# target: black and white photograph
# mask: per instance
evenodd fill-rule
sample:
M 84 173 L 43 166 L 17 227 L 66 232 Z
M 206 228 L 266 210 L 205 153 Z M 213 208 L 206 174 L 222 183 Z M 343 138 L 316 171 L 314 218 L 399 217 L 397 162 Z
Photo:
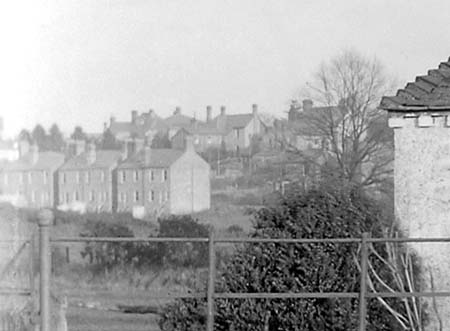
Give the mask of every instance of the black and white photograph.
M 450 1 L 443 0 L 67 0 L 6 0 L 0 4 L 0 260 L 0 331 L 450 331 Z

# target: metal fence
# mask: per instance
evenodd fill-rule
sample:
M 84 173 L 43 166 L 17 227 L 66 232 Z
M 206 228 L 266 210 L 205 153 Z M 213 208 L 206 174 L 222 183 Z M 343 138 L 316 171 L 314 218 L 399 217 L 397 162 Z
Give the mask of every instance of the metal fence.
M 369 255 L 368 248 L 370 243 L 381 243 L 392 242 L 399 243 L 414 242 L 418 243 L 431 242 L 450 242 L 450 238 L 370 238 L 366 232 L 359 238 L 311 239 L 251 238 L 216 238 L 211 231 L 209 238 L 122 238 L 100 237 L 70 237 L 50 238 L 50 228 L 53 221 L 53 214 L 49 211 L 40 212 L 39 221 L 39 235 L 40 281 L 39 286 L 41 331 L 50 331 L 50 303 L 51 259 L 51 245 L 59 243 L 80 242 L 191 242 L 203 242 L 208 244 L 209 259 L 208 270 L 208 284 L 206 293 L 195 293 L 163 295 L 156 295 L 154 299 L 181 298 L 207 298 L 207 331 L 212 331 L 214 327 L 214 313 L 215 299 L 280 299 L 343 298 L 359 298 L 359 312 L 358 331 L 366 331 L 366 307 L 367 299 L 380 297 L 389 298 L 428 297 L 450 297 L 450 292 L 371 292 L 367 290 L 368 268 L 368 259 Z M 216 245 L 226 243 L 272 243 L 295 244 L 329 243 L 360 244 L 360 292 L 310 292 L 288 293 L 247 293 L 215 292 L 216 266 Z

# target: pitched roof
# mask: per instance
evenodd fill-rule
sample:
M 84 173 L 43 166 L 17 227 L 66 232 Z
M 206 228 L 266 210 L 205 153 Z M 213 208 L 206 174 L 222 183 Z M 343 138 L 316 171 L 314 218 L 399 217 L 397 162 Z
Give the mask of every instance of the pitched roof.
M 324 134 L 317 131 L 317 126 L 324 126 L 318 123 L 326 123 L 332 112 L 333 116 L 333 120 L 339 120 L 342 116 L 342 112 L 338 106 L 327 106 L 323 107 L 311 107 L 310 109 L 299 111 L 297 111 L 296 120 L 288 122 L 289 127 L 294 130 L 296 134 L 311 136 L 321 136 Z
M 107 168 L 112 166 L 119 161 L 122 155 L 121 151 L 113 150 L 96 150 L 96 156 L 95 161 L 91 164 L 89 164 L 88 159 L 88 152 L 84 152 L 70 159 L 65 163 L 61 166 L 60 170 L 79 169 Z
M 179 127 L 177 128 L 183 127 L 187 127 L 191 126 L 192 122 L 195 119 L 192 117 L 177 113 L 163 120 L 170 127 Z
M 18 160 L 4 163 L 1 170 L 10 171 L 16 171 L 39 170 L 55 170 L 64 163 L 64 154 L 55 152 L 47 151 L 49 152 L 39 152 L 37 161 L 34 163 L 31 162 L 31 155 L 30 153 Z
M 188 132 L 192 134 L 205 135 L 226 135 L 234 129 L 242 128 L 246 127 L 253 118 L 254 115 L 250 113 L 251 114 L 233 114 L 219 115 L 214 118 L 208 122 L 197 122 L 185 128 Z M 222 126 L 218 124 L 220 120 L 224 120 L 225 124 L 221 127 Z
M 440 63 L 437 69 L 429 70 L 427 75 L 416 77 L 415 82 L 407 83 L 404 89 L 398 90 L 396 96 L 387 96 L 383 97 L 380 104 L 380 108 L 393 111 L 405 111 L 409 112 L 413 111 L 434 110 L 445 109 L 450 111 L 450 57 L 448 61 Z
M 130 157 L 120 164 L 118 168 L 131 168 L 152 167 L 156 168 L 163 167 L 167 167 L 171 165 L 179 158 L 184 154 L 184 150 L 168 149 L 152 149 L 150 158 L 146 163 L 145 153 L 144 149 L 140 151 Z
M 165 130 L 169 127 L 162 118 L 154 114 L 150 116 L 149 114 L 142 114 L 136 123 L 128 122 L 119 122 L 115 121 L 111 123 L 109 128 L 111 132 L 115 135 L 122 133 L 129 133 L 131 137 L 132 135 L 142 138 L 146 136 L 145 135 L 149 130 L 158 131 Z

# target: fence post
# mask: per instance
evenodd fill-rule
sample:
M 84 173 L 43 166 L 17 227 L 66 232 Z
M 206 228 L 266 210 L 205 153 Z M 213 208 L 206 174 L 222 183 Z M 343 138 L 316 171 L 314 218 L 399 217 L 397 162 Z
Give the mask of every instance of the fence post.
M 359 302 L 359 331 L 366 331 L 366 296 L 367 288 L 368 254 L 368 244 L 367 246 L 368 233 L 362 233 L 361 250 L 361 272 Z
M 209 272 L 208 279 L 207 302 L 207 331 L 213 331 L 214 327 L 214 303 L 215 269 L 215 255 L 214 238 L 214 234 L 212 229 L 209 234 L 209 239 L 208 243 L 209 249 Z
M 38 217 L 39 221 L 39 232 L 40 254 L 40 313 L 41 331 L 50 331 L 50 307 L 49 303 L 50 291 L 51 253 L 50 248 L 50 227 L 53 221 L 53 215 L 51 211 L 47 209 L 41 210 Z

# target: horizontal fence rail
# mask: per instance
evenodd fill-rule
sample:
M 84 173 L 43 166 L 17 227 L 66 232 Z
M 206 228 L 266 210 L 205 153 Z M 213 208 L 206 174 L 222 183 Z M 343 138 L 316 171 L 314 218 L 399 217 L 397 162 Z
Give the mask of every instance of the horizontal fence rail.
M 45 211 L 39 215 L 40 277 L 40 301 L 41 331 L 49 331 L 49 323 L 50 309 L 49 302 L 51 246 L 67 243 L 88 243 L 97 242 L 102 243 L 106 242 L 115 243 L 183 243 L 196 242 L 208 244 L 208 255 L 209 259 L 208 274 L 208 284 L 206 292 L 183 293 L 153 293 L 151 298 L 160 299 L 173 299 L 202 298 L 207 300 L 207 331 L 212 331 L 214 327 L 214 307 L 216 299 L 305 299 L 328 298 L 359 298 L 359 331 L 366 331 L 366 300 L 374 298 L 407 298 L 430 297 L 450 297 L 450 291 L 436 292 L 369 292 L 367 286 L 368 269 L 367 265 L 369 253 L 369 244 L 376 243 L 443 243 L 450 242 L 450 238 L 370 238 L 366 233 L 360 238 L 215 238 L 212 231 L 208 237 L 149 237 L 145 238 L 121 237 L 50 237 L 50 228 L 53 221 L 53 215 L 49 212 Z M 215 292 L 216 271 L 215 246 L 221 244 L 253 244 L 359 244 L 360 260 L 361 265 L 360 276 L 360 292 L 295 292 L 277 293 L 269 292 L 249 293 Z M 30 290 L 18 289 L 17 293 L 29 294 Z M 0 289 L 0 294 L 10 294 L 9 289 Z

